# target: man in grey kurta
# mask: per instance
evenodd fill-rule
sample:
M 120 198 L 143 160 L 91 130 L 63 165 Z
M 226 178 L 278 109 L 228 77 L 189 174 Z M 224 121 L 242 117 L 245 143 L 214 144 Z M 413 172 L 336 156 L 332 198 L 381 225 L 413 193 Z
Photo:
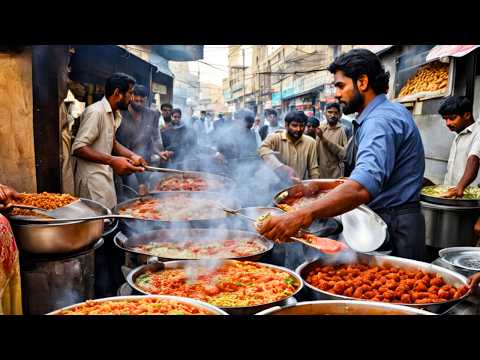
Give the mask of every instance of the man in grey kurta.
M 75 157 L 74 168 L 75 196 L 91 199 L 99 202 L 109 208 L 113 208 L 117 203 L 113 175 L 114 170 L 119 176 L 145 170 L 141 166 L 146 164 L 144 159 L 126 148 L 116 141 L 115 132 L 121 121 L 118 110 L 127 109 L 131 98 L 135 79 L 125 74 L 117 73 L 107 79 L 105 87 L 105 96 L 99 101 L 87 107 L 81 117 L 79 128 L 71 149 L 72 153 Z

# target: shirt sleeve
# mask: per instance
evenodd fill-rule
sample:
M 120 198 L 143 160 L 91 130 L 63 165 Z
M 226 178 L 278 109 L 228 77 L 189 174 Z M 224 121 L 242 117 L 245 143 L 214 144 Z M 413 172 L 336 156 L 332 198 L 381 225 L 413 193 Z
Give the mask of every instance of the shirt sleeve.
M 100 113 L 95 111 L 91 111 L 83 115 L 80 125 L 71 150 L 72 155 L 78 149 L 85 146 L 89 146 L 93 144 L 99 136 L 101 132 L 102 128 L 102 123 L 101 121 L 102 117 Z
M 478 132 L 475 136 L 472 142 L 472 145 L 467 157 L 467 158 L 473 155 L 480 159 L 480 132 Z
M 376 196 L 381 192 L 384 185 L 388 180 L 392 173 L 395 165 L 395 156 L 396 152 L 395 141 L 395 135 L 385 118 L 371 118 L 363 124 L 364 127 L 359 135 L 357 156 L 355 168 L 349 178 L 356 181 L 366 188 L 372 197 Z
M 320 176 L 319 166 L 318 162 L 317 149 L 316 142 L 314 142 L 310 148 L 308 154 L 308 171 L 309 179 L 318 179 Z
M 262 143 L 258 151 L 259 156 L 264 160 L 267 166 L 274 170 L 275 169 L 283 165 L 277 158 L 273 153 L 276 148 L 276 143 L 279 135 L 274 133 L 268 135 Z

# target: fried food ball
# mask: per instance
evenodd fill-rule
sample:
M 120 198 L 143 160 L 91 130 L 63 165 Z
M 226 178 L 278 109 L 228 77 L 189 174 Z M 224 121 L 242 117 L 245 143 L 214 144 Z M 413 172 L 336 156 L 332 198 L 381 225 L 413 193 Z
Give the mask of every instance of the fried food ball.
M 352 297 L 354 293 L 354 288 L 352 287 L 347 288 L 344 292 L 343 295 L 348 297 Z
M 410 295 L 408 294 L 402 294 L 400 298 L 401 303 L 409 304 L 412 303 L 412 300 Z
M 356 289 L 355 290 L 353 294 L 353 297 L 356 298 L 361 298 L 363 294 L 363 290 L 361 287 Z

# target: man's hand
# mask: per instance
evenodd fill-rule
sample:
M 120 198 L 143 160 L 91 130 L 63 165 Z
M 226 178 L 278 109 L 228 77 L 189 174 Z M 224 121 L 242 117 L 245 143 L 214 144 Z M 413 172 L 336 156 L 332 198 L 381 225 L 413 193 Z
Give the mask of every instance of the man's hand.
M 130 159 L 133 165 L 136 166 L 145 166 L 149 165 L 147 163 L 142 156 L 135 154 L 134 154 L 130 156 Z
M 0 209 L 5 205 L 6 205 L 12 201 L 18 199 L 19 195 L 14 189 L 8 186 L 0 184 Z
M 285 174 L 288 178 L 289 179 L 295 183 L 297 183 L 301 181 L 297 174 L 296 174 L 295 170 L 290 167 L 286 165 L 283 165 L 274 170 L 281 174 Z
M 119 156 L 115 156 L 111 161 L 110 165 L 117 174 L 122 176 L 123 175 L 127 175 L 131 174 L 135 172 L 143 172 L 144 168 L 140 166 L 135 166 L 132 164 L 132 160 L 125 157 Z
M 458 185 L 457 186 L 448 188 L 448 191 L 442 194 L 442 197 L 451 198 L 462 198 L 464 194 L 464 188 Z
M 474 274 L 468 278 L 468 285 L 472 288 L 477 287 L 480 282 L 480 272 Z
M 323 140 L 323 132 L 321 128 L 319 127 L 316 128 L 316 133 L 317 137 L 321 140 Z
M 164 161 L 168 161 L 174 154 L 174 152 L 172 151 L 163 151 L 159 153 L 160 158 L 164 160 Z
M 265 220 L 258 230 L 260 234 L 274 241 L 279 243 L 291 241 L 289 237 L 296 236 L 301 228 L 310 226 L 314 219 L 311 213 L 306 209 L 302 209 L 283 215 L 277 216 L 273 216 Z

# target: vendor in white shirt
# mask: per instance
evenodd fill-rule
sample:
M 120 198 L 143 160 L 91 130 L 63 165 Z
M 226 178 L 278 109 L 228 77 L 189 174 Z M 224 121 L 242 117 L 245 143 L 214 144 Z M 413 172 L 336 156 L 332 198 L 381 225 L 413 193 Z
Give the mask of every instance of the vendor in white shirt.
M 452 131 L 457 132 L 451 147 L 444 184 L 453 186 L 446 192 L 446 197 L 462 197 L 465 189 L 469 185 L 476 186 L 480 184 L 480 178 L 478 173 L 480 162 L 480 124 L 475 121 L 472 112 L 473 108 L 472 103 L 466 96 L 452 96 L 446 98 L 440 106 L 439 113 L 446 122 L 446 126 Z

